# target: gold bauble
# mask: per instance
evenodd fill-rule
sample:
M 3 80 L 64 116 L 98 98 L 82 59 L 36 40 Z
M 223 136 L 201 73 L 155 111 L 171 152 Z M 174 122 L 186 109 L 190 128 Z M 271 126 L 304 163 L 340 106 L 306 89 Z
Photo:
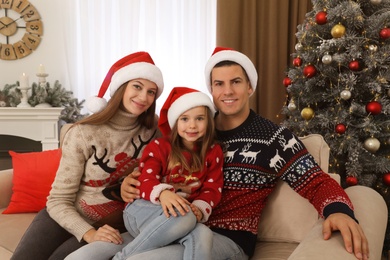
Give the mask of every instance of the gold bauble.
M 314 110 L 312 108 L 308 107 L 307 107 L 303 109 L 302 108 L 301 114 L 302 118 L 304 118 L 306 120 L 311 120 L 309 119 L 313 118 L 314 114 Z
M 346 28 L 342 25 L 340 24 L 338 24 L 334 26 L 331 31 L 331 36 L 332 34 L 333 38 L 339 38 L 343 36 L 344 36 Z

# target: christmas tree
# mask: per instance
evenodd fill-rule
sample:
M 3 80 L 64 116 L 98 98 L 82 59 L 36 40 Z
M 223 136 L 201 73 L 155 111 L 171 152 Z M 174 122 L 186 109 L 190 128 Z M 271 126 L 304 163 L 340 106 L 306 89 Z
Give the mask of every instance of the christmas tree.
M 331 148 L 330 171 L 341 175 L 341 186 L 346 187 L 359 184 L 373 188 L 381 194 L 390 209 L 390 47 L 390 0 L 312 0 L 313 10 L 306 14 L 305 22 L 298 26 L 297 36 L 296 52 L 292 54 L 292 64 L 288 69 L 283 82 L 287 92 L 287 101 L 281 112 L 286 116 L 282 124 L 300 136 L 315 133 L 321 134 Z M 385 239 L 384 252 L 390 251 L 390 218 Z

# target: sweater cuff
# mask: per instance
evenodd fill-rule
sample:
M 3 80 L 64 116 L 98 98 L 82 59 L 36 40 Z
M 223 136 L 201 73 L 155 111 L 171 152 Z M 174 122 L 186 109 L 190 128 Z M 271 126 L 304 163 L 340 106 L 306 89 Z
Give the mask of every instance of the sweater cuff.
M 150 202 L 152 202 L 154 204 L 159 205 L 161 204 L 159 199 L 161 192 L 165 190 L 169 190 L 173 192 L 175 191 L 173 186 L 168 184 L 162 183 L 153 187 L 153 188 L 150 194 Z
M 199 208 L 203 215 L 202 219 L 199 221 L 202 223 L 206 222 L 211 214 L 212 210 L 212 207 L 206 202 L 202 200 L 195 200 L 191 203 L 194 205 Z
M 357 219 L 355 218 L 354 211 L 347 205 L 343 203 L 339 202 L 335 202 L 326 206 L 323 210 L 323 214 L 325 219 L 330 215 L 334 213 L 343 213 L 349 216 L 354 219 L 357 223 L 359 223 Z

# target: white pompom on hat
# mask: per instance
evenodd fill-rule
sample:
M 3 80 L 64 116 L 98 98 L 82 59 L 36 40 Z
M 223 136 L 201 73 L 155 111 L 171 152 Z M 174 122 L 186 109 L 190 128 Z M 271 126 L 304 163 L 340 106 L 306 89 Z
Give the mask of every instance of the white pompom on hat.
M 111 97 L 118 89 L 121 85 L 131 80 L 140 78 L 149 80 L 155 83 L 158 87 L 156 95 L 156 99 L 160 96 L 164 88 L 163 77 L 160 70 L 154 63 L 154 62 L 148 52 L 137 52 L 126 56 L 114 63 L 108 72 L 100 88 L 98 95 L 87 99 L 86 106 L 93 114 L 102 111 L 107 105 L 107 101 L 103 98 L 106 92 L 109 88 Z
M 206 64 L 205 68 L 205 72 L 206 84 L 210 93 L 211 93 L 211 72 L 215 65 L 223 61 L 231 61 L 235 62 L 243 67 L 249 78 L 250 83 L 253 90 L 252 95 L 255 91 L 257 86 L 258 76 L 256 69 L 253 63 L 246 55 L 231 48 L 221 47 L 216 47 L 212 55 Z
M 215 114 L 215 108 L 213 103 L 208 95 L 195 89 L 190 88 L 186 87 L 176 87 L 172 89 L 160 111 L 160 117 L 158 122 L 158 126 L 163 135 L 166 136 L 170 134 L 172 128 L 175 124 L 180 115 L 186 111 L 192 108 L 200 106 L 204 106 L 208 107 L 213 115 Z

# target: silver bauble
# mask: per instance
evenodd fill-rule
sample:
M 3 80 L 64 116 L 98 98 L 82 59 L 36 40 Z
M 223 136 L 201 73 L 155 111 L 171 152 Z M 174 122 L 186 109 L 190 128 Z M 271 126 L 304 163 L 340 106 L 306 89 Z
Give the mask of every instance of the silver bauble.
M 303 45 L 301 43 L 297 43 L 295 46 L 295 50 L 297 50 L 298 51 L 303 49 Z
M 368 151 L 372 153 L 374 153 L 380 148 L 380 144 L 379 140 L 373 137 L 369 137 L 371 138 L 366 139 L 364 143 L 364 148 Z
M 351 97 L 351 92 L 347 89 L 343 90 L 340 94 L 340 97 L 344 100 L 349 100 Z
M 288 110 L 291 111 L 295 111 L 296 109 L 297 108 L 295 103 L 294 102 L 290 102 L 288 105 Z
M 381 3 L 383 1 L 381 0 L 370 0 L 370 4 L 371 3 L 375 5 L 377 5 Z
M 327 54 L 323 56 L 322 59 L 323 64 L 329 65 L 332 61 L 332 56 L 328 54 Z
M 369 47 L 368 47 L 370 51 L 375 52 L 377 51 L 377 46 L 375 45 L 369 45 Z

